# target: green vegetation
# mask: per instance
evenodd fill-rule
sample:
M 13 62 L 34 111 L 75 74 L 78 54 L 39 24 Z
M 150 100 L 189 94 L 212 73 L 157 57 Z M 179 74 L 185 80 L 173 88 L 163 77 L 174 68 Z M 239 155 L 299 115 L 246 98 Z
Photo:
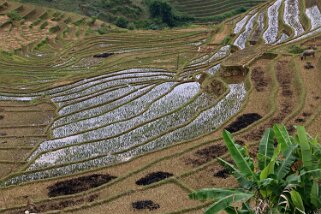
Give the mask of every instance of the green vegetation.
M 234 142 L 232 136 L 228 131 L 224 131 L 223 135 L 224 141 L 228 149 L 230 155 L 235 165 L 224 160 L 220 159 L 223 165 L 232 172 L 239 183 L 240 189 L 204 189 L 190 194 L 190 198 L 199 200 L 212 199 L 216 200 L 212 206 L 206 210 L 206 214 L 211 214 L 219 212 L 221 210 L 225 210 L 229 213 L 312 213 L 321 207 L 320 180 L 321 182 L 321 146 L 315 138 L 310 137 L 302 126 L 297 127 L 297 134 L 291 137 L 284 126 L 276 125 L 271 129 L 267 129 L 264 134 L 260 142 L 257 157 L 257 161 L 251 158 L 247 149 L 242 147 Z M 232 207 L 234 202 L 243 202 L 242 208 Z M 252 207 L 254 201 L 256 207 Z
M 43 22 L 40 26 L 40 29 L 44 29 L 49 25 L 48 21 Z
M 200 4 L 202 6 L 209 3 L 204 2 L 200 3 L 193 0 L 185 1 L 187 2 L 164 0 L 93 0 L 89 1 L 77 0 L 73 1 L 69 0 L 53 1 L 29 0 L 21 0 L 21 2 L 29 2 L 62 10 L 76 12 L 111 23 L 123 28 L 134 29 L 151 29 L 156 30 L 171 27 L 186 25 L 192 22 L 219 22 L 236 15 L 244 12 L 251 7 L 263 1 L 247 1 L 243 3 L 232 4 L 232 7 L 224 7 L 225 10 L 219 9 L 220 12 L 216 12 L 201 16 L 184 9 L 189 8 L 193 9 L 196 5 Z M 63 17 L 58 13 L 54 16 L 53 20 L 58 21 Z M 213 8 L 211 10 L 222 7 L 221 2 L 216 2 Z M 197 11 L 202 11 L 208 7 L 203 7 Z M 227 4 L 234 3 L 232 1 Z M 213 6 L 210 2 L 210 7 Z
M 240 8 L 248 9 L 260 3 L 265 2 L 265 0 L 241 0 L 243 1 L 235 0 L 223 0 L 225 1 L 217 0 L 205 0 L 201 1 L 197 0 L 171 0 L 171 2 L 177 10 L 190 15 L 197 18 L 204 18 L 211 17 L 230 16 L 227 14 L 235 14 L 235 12 L 240 10 Z
M 219 15 L 204 17 L 200 17 L 196 18 L 197 21 L 206 22 L 217 22 L 215 23 L 221 22 L 226 19 L 229 18 L 230 18 L 239 14 L 246 12 L 247 9 L 244 7 L 239 7 L 241 8 L 234 9 L 230 11 L 223 13 Z
M 61 29 L 59 25 L 57 25 L 55 26 L 50 28 L 49 31 L 51 33 L 56 33 L 57 32 Z
M 8 14 L 7 12 L 7 15 L 10 19 L 12 21 L 18 21 L 22 20 L 22 18 L 20 14 L 15 10 L 12 11 L 11 10 Z
M 290 53 L 295 54 L 299 54 L 303 52 L 304 50 L 300 47 L 296 45 L 292 45 L 291 47 L 290 45 L 289 52 Z
M 225 36 L 223 42 L 222 40 L 222 45 L 226 45 L 230 44 L 232 40 L 231 36 Z

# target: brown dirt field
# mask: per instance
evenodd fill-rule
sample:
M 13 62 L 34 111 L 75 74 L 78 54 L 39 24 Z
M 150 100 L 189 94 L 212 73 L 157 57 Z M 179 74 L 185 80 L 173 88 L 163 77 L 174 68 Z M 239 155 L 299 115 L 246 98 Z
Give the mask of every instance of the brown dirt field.
M 10 163 L 0 163 L 0 169 L 1 167 L 0 174 L 0 178 L 2 178 L 13 172 L 17 171 L 22 165 L 23 164 L 14 163 L 8 164 Z M 4 201 L 3 200 L 0 195 L 0 201 Z M 2 205 L 1 207 L 5 205 L 1 203 Z M 1 152 L 0 154 L 1 156 Z M 1 189 L 0 191 L 1 193 Z
M 232 188 L 237 186 L 237 183 L 234 177 L 230 175 L 228 177 L 224 178 L 216 176 L 214 175 L 217 173 L 224 168 L 217 163 L 214 163 L 197 172 L 186 177 L 179 179 L 182 181 L 186 184 L 191 188 L 197 190 L 195 189 L 199 189 L 211 187 L 225 187 Z
M 13 172 L 16 167 L 14 169 L 10 166 L 15 165 L 10 163 L 21 162 L 27 159 L 31 152 L 31 149 L 37 144 L 43 141 L 47 137 L 46 128 L 54 117 L 55 115 L 55 108 L 53 105 L 46 103 L 42 103 L 34 105 L 22 102 L 0 102 L 0 114 L 2 119 L 0 121 L 0 160 L 10 162 L 7 167 L 3 167 L 10 170 L 1 170 L 0 178 L 1 178 Z M 41 138 L 35 136 L 45 136 Z M 25 147 L 31 148 L 26 150 Z M 18 164 L 20 167 L 22 164 Z M 18 148 L 23 147 L 25 148 Z
M 219 32 L 213 36 L 213 38 L 211 42 L 211 44 L 219 44 L 223 41 L 225 37 L 231 33 L 232 29 L 232 25 L 230 24 L 223 24 L 223 29 Z
M 275 100 L 277 105 L 277 111 L 272 118 L 260 125 L 254 129 L 250 133 L 243 135 L 246 142 L 258 141 L 261 137 L 265 129 L 272 126 L 273 124 L 280 123 L 294 110 L 295 104 L 299 102 L 299 91 L 296 91 L 295 87 L 292 85 L 294 76 L 291 72 L 294 72 L 294 70 L 290 70 L 288 66 L 289 66 L 289 62 L 290 58 L 282 58 L 282 60 L 278 60 L 275 67 L 276 77 L 278 82 L 279 88 L 278 94 Z
M 137 213 L 132 207 L 131 203 L 140 200 L 151 200 L 156 203 L 160 205 L 160 209 L 153 210 L 153 213 L 165 213 L 170 211 L 179 210 L 185 208 L 194 207 L 201 204 L 201 202 L 190 200 L 188 197 L 188 193 L 175 184 L 169 183 L 157 187 L 139 191 L 125 196 L 119 199 L 117 199 L 107 204 L 103 204 L 90 208 L 79 211 L 76 213 L 112 213 L 116 214 L 133 213 Z M 149 213 L 149 210 L 143 210 L 138 212 L 141 213 Z
M 13 162 L 17 161 L 23 161 L 30 155 L 31 151 L 30 149 L 21 149 L 17 148 L 19 149 L 2 150 L 0 150 L 0 161 L 7 161 L 15 163 Z

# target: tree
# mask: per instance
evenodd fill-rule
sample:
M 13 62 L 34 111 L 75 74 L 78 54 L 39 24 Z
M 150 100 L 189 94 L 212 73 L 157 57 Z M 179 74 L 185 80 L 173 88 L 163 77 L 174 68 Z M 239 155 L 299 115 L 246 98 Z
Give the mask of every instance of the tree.
M 125 28 L 127 27 L 128 23 L 129 23 L 127 19 L 123 17 L 119 17 L 116 19 L 116 23 L 115 23 L 118 27 Z
M 173 27 L 175 24 L 173 11 L 171 6 L 168 2 L 160 0 L 154 0 L 149 6 L 149 8 L 150 14 L 152 18 L 161 18 L 163 22 L 167 24 L 168 26 Z
M 259 149 L 256 162 L 249 156 L 247 150 L 234 142 L 231 134 L 227 131 L 223 131 L 223 137 L 234 164 L 228 162 L 220 159 L 221 163 L 233 173 L 239 183 L 240 188 L 236 189 L 220 189 L 216 188 L 199 190 L 190 194 L 190 198 L 199 200 L 214 199 L 215 201 L 211 207 L 207 209 L 206 214 L 212 214 L 224 210 L 228 213 L 267 213 L 271 214 L 278 213 L 312 213 L 316 210 L 321 208 L 320 179 L 321 181 L 321 146 L 315 138 L 311 138 L 306 132 L 303 126 L 296 127 L 298 133 L 294 136 L 290 136 L 284 126 L 280 125 L 276 125 L 271 129 L 267 129 L 264 134 L 259 144 Z M 236 202 L 242 202 L 243 206 L 240 208 L 231 206 Z M 250 202 L 255 202 L 255 206 L 251 207 Z

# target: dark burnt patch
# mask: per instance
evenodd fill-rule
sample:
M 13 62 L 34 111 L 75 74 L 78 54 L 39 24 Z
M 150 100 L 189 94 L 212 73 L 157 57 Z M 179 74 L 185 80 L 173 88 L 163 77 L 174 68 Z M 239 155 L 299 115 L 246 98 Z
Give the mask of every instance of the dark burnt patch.
M 4 119 L 4 115 L 0 115 L 0 120 L 3 120 Z
M 255 122 L 261 119 L 262 117 L 262 116 L 256 113 L 248 113 L 250 114 L 245 114 L 240 116 L 226 128 L 226 130 L 232 133 L 239 131 L 245 128 Z
M 227 152 L 227 148 L 225 146 L 217 144 L 218 145 L 212 145 L 200 150 L 196 151 L 193 155 L 193 157 L 186 159 L 185 162 L 186 164 L 191 165 L 194 167 L 196 167 L 204 164 L 214 159 L 223 155 Z
M 214 177 L 216 177 L 226 179 L 230 176 L 230 174 L 229 170 L 228 170 L 224 168 L 222 169 L 221 169 L 217 171 L 214 173 Z
M 301 123 L 305 122 L 305 119 L 303 118 L 298 118 L 294 121 L 297 123 Z
M 151 210 L 149 211 L 155 210 L 160 208 L 160 205 L 156 203 L 151 200 L 140 200 L 142 201 L 137 201 L 132 203 L 132 207 L 137 210 L 147 210 L 145 209 Z
M 304 117 L 309 117 L 313 114 L 307 112 L 303 112 L 302 115 Z
M 113 176 L 112 176 L 108 174 L 94 174 L 92 175 L 80 177 L 73 179 L 60 182 L 48 187 L 49 193 L 48 191 L 48 196 L 51 197 L 63 196 L 64 195 L 69 195 L 81 192 L 100 186 L 111 181 L 117 177 Z
M 151 173 L 140 179 L 136 181 L 136 184 L 142 186 L 150 185 L 151 184 L 161 181 L 173 176 L 173 174 L 172 173 L 164 172 L 158 171 L 160 172 L 155 172 Z
M 114 55 L 114 53 L 105 52 L 107 53 L 102 53 L 94 55 L 93 57 L 96 58 L 107 58 Z

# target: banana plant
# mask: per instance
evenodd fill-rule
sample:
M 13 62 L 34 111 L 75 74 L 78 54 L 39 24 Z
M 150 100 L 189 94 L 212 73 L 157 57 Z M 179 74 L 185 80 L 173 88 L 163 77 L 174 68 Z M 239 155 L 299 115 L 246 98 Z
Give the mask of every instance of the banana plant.
M 235 189 L 229 189 L 211 188 L 199 190 L 191 193 L 189 197 L 195 200 L 214 200 L 214 202 L 205 212 L 205 214 L 213 214 L 224 210 L 228 213 L 260 213 L 264 214 L 285 213 L 312 213 L 316 210 L 321 208 L 321 195 L 320 191 L 321 171 L 321 147 L 316 138 L 310 137 L 302 126 L 296 127 L 297 132 L 295 136 L 290 136 L 285 126 L 281 125 L 276 125 L 265 131 L 262 138 L 259 143 L 259 148 L 256 161 L 250 157 L 246 149 L 235 143 L 231 134 L 226 129 L 223 133 L 223 138 L 233 162 L 233 163 L 220 159 L 219 160 L 226 169 L 230 170 L 239 183 L 239 188 Z M 242 207 L 232 207 L 236 204 L 242 204 Z

